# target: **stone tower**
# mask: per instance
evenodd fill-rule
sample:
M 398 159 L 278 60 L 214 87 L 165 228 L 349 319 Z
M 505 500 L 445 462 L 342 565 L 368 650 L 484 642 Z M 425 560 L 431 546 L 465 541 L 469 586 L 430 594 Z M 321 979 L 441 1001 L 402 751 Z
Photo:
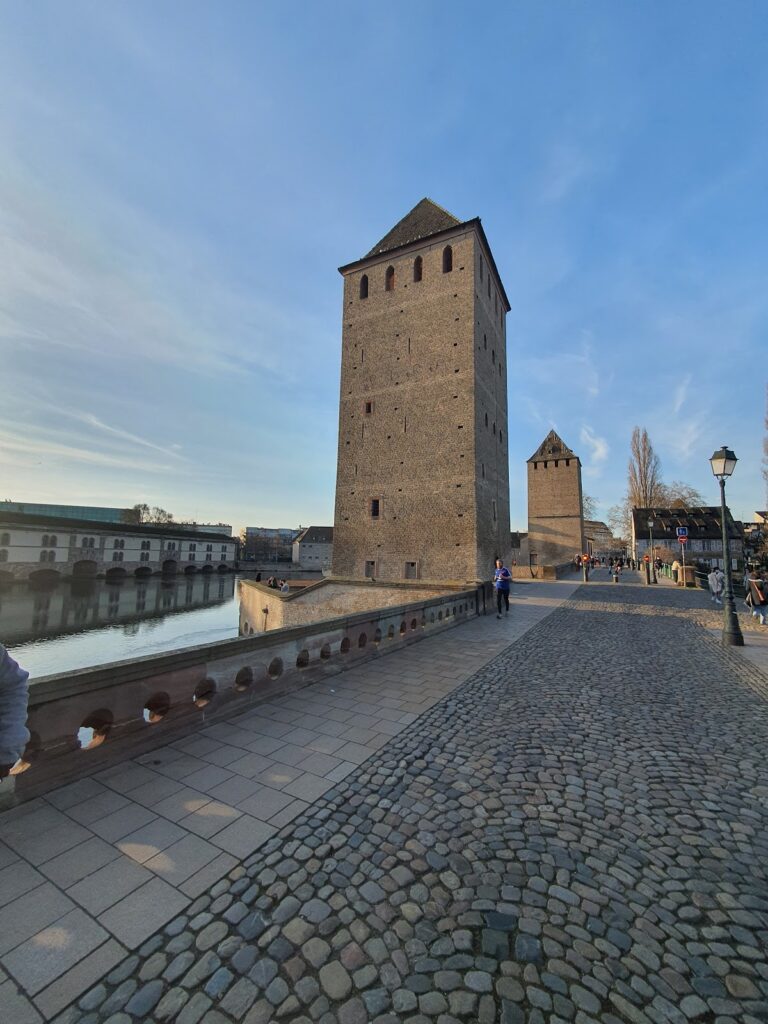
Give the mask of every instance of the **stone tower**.
M 528 461 L 528 501 L 529 551 L 533 564 L 559 566 L 571 563 L 575 555 L 585 552 L 582 509 L 581 463 L 579 459 L 565 444 L 553 429 Z
M 333 560 L 333 576 L 352 578 L 454 580 L 489 579 L 496 555 L 506 558 L 510 545 L 505 318 L 510 307 L 479 217 L 463 223 L 428 199 L 423 199 L 363 258 L 340 268 L 344 281 L 341 387 Z

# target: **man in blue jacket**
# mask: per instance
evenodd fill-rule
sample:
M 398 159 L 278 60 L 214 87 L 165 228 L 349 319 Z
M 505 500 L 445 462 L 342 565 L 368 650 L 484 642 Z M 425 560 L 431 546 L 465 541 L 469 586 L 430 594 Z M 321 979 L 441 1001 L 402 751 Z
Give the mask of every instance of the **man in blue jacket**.
M 0 778 L 4 778 L 23 753 L 29 738 L 29 733 L 26 727 L 28 695 L 27 682 L 30 674 L 20 667 L 10 656 L 4 646 L 0 643 Z
M 506 609 L 505 614 L 509 613 L 509 602 L 510 584 L 512 577 L 509 569 L 505 567 L 501 559 L 497 559 L 494 577 L 494 586 L 496 591 L 497 603 L 497 619 L 501 619 L 502 601 L 505 603 Z

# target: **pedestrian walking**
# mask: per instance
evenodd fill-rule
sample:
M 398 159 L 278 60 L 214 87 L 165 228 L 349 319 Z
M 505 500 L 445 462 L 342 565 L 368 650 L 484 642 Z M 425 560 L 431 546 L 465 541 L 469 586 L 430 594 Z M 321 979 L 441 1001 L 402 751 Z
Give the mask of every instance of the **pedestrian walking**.
M 745 603 L 751 608 L 752 616 L 758 619 L 761 625 L 766 625 L 766 612 L 768 605 L 768 590 L 764 581 L 754 569 L 749 575 L 749 587 Z
M 724 573 L 716 565 L 707 576 L 708 584 L 710 589 L 712 602 L 719 605 L 722 604 L 722 594 L 724 587 Z
M 505 567 L 501 559 L 497 559 L 494 577 L 494 587 L 496 592 L 497 606 L 497 619 L 502 619 L 502 603 L 505 603 L 505 614 L 509 614 L 509 602 L 510 584 L 512 577 L 509 569 Z

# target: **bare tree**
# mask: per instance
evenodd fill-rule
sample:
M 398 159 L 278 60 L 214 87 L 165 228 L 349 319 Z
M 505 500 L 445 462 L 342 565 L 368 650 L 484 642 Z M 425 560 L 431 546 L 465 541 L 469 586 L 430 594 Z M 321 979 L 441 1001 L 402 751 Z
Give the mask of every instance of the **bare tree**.
M 628 466 L 628 496 L 631 507 L 650 508 L 661 504 L 662 493 L 661 484 L 661 466 L 660 461 L 653 448 L 646 429 L 642 429 L 636 426 L 633 431 L 631 443 L 631 455 Z
M 705 499 L 695 488 L 680 481 L 673 481 L 670 485 L 660 484 L 660 506 L 674 508 L 687 508 L 705 505 Z
M 627 497 L 621 503 L 613 506 L 608 510 L 607 517 L 607 521 L 615 538 L 628 541 L 631 536 L 631 506 Z
M 584 493 L 582 496 L 582 517 L 587 520 L 594 520 L 597 512 L 597 500 L 591 496 Z

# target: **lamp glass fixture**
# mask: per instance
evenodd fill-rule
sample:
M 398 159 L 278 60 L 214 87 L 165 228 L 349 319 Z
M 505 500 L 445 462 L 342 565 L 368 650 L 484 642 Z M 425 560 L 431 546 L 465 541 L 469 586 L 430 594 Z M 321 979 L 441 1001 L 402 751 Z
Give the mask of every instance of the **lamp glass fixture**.
M 737 460 L 735 453 L 724 445 L 712 455 L 709 461 L 711 465 L 713 474 L 719 478 L 727 478 L 731 476 L 735 468 Z

